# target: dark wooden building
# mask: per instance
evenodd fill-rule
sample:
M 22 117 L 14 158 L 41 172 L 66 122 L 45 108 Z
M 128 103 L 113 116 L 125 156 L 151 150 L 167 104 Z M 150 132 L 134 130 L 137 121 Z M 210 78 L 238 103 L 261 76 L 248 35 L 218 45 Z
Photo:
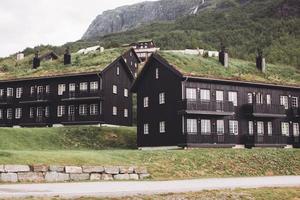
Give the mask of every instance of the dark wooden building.
M 153 40 L 149 40 L 145 41 L 141 41 L 132 43 L 128 45 L 125 45 L 134 48 L 135 51 L 138 56 L 143 62 L 147 60 L 153 53 L 157 52 L 160 48 L 156 47 L 156 46 Z
M 53 74 L 46 76 L 0 80 L 0 126 L 7 127 L 19 126 L 24 127 L 84 124 L 107 124 L 128 126 L 132 126 L 132 95 L 130 92 L 130 88 L 134 79 L 135 69 L 130 65 L 128 65 L 128 60 L 134 66 L 140 62 L 133 49 L 130 49 L 106 66 L 96 71 Z
M 186 59 L 193 61 L 198 58 L 188 55 L 178 62 L 182 55 L 173 54 L 168 55 L 163 53 L 163 55 L 153 54 L 146 64 L 132 87 L 132 91 L 137 93 L 137 143 L 139 147 L 171 146 L 194 147 L 233 147 L 237 145 L 242 145 L 248 147 L 283 147 L 289 145 L 299 148 L 299 135 L 300 111 L 299 106 L 300 86 L 279 85 L 238 80 L 212 77 L 213 70 L 217 74 L 222 72 L 227 73 L 230 69 L 220 68 L 218 72 L 217 68 L 223 65 L 212 66 L 210 67 L 203 63 L 203 73 L 210 77 L 201 76 L 196 64 L 207 62 L 212 65 L 218 62 L 212 58 L 207 61 L 203 60 L 198 62 L 194 65 Z M 170 64 L 165 58 L 175 58 L 178 63 Z M 264 75 L 256 69 L 253 64 L 252 74 Z M 187 62 L 186 66 L 179 65 Z

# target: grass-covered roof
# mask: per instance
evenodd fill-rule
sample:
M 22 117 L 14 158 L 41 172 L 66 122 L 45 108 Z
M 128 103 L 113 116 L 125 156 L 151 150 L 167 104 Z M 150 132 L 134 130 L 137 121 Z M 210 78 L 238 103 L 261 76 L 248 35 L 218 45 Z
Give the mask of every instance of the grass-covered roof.
M 107 49 L 101 53 L 99 51 L 83 55 L 84 54 L 72 54 L 72 64 L 65 66 L 63 63 L 63 56 L 60 56 L 59 59 L 51 61 L 41 61 L 40 67 L 36 69 L 32 69 L 32 60 L 35 55 L 30 55 L 26 56 L 24 60 L 17 61 L 15 57 L 11 57 L 5 58 L 0 60 L 0 80 L 6 80 L 22 78 L 34 78 L 46 76 L 54 76 L 66 74 L 72 74 L 97 71 L 99 72 L 109 65 L 111 63 L 125 52 L 129 48 L 117 48 L 113 49 Z M 41 52 L 40 55 L 42 55 L 48 52 Z
M 258 83 L 267 83 L 272 84 L 283 85 L 300 86 L 300 71 L 295 67 L 286 65 L 278 64 L 277 65 L 273 64 L 267 63 L 267 69 L 265 73 L 263 73 L 256 68 L 255 62 L 251 62 L 237 59 L 230 58 L 228 68 L 223 67 L 218 61 L 218 58 L 205 58 L 201 56 L 182 54 L 184 53 L 166 52 L 162 51 L 158 54 L 163 57 L 167 62 L 175 67 L 179 71 L 183 74 L 188 76 L 192 76 L 210 78 L 224 79 L 228 80 L 245 81 L 253 82 Z

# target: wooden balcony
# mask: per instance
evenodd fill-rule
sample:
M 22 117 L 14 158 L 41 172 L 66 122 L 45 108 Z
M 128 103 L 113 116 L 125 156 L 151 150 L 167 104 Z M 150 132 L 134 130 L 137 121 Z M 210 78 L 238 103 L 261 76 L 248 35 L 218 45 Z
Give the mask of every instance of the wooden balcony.
M 78 124 L 98 124 L 103 122 L 103 115 L 99 114 L 95 115 L 81 115 L 76 114 L 72 115 L 65 115 L 57 119 L 61 122 L 60 123 L 67 125 Z
M 72 92 L 64 92 L 62 96 L 61 95 L 61 100 L 64 101 L 84 100 L 102 99 L 103 97 L 103 91 L 101 90 L 92 90 L 88 91 Z
M 296 118 L 300 118 L 300 108 L 291 108 L 291 113 L 292 117 Z
M 223 134 L 211 133 L 202 134 L 200 133 L 185 133 L 186 139 L 186 146 L 195 147 L 209 147 L 213 146 L 226 147 L 231 147 L 236 145 L 237 143 L 238 145 L 238 136 L 234 135 Z
M 182 114 L 195 114 L 206 115 L 225 116 L 230 116 L 235 114 L 233 103 L 228 101 L 211 101 L 193 100 L 184 100 L 179 102 L 179 113 Z
M 245 142 L 248 146 L 261 147 L 274 147 L 278 146 L 279 147 L 283 147 L 287 145 L 288 143 L 288 138 L 287 136 L 279 135 L 270 135 L 272 136 L 266 135 L 248 135 L 246 136 L 245 137 Z
M 20 100 L 20 103 L 24 104 L 37 103 L 46 103 L 50 101 L 51 99 L 51 93 L 34 93 L 32 94 L 27 95 L 29 96 L 22 97 L 18 100 Z
M 247 105 L 246 106 L 246 113 L 247 113 L 255 117 L 259 117 L 274 118 L 283 118 L 287 117 L 286 111 L 283 105 L 275 105 L 257 104 L 249 104 Z
M 14 97 L 11 97 L 4 96 L 0 97 L 0 105 L 4 105 L 13 104 L 14 102 Z

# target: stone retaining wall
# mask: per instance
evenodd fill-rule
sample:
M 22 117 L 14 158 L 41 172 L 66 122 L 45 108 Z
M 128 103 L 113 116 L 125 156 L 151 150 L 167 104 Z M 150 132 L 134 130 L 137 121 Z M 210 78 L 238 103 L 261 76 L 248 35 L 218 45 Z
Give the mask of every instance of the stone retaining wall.
M 142 167 L 135 167 L 133 166 L 129 167 L 111 166 L 107 167 L 101 166 L 64 166 L 52 165 L 48 166 L 44 165 L 31 165 L 33 166 L 25 165 L 0 165 L 0 182 L 8 182 L 12 183 L 19 182 L 58 182 L 81 181 L 97 181 L 120 180 L 139 180 L 147 178 L 150 176 L 148 173 L 146 168 Z

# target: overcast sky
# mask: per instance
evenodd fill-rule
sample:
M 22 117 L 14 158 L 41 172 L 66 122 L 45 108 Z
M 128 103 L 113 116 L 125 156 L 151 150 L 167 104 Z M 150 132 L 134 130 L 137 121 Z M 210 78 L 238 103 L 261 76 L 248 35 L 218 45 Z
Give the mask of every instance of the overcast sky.
M 80 39 L 94 18 L 99 14 L 106 10 L 115 8 L 124 5 L 132 4 L 144 1 L 145 0 L 1 0 L 0 5 L 0 57 L 7 56 L 11 54 L 22 50 L 27 47 L 33 47 L 40 44 L 46 44 L 59 45 Z

